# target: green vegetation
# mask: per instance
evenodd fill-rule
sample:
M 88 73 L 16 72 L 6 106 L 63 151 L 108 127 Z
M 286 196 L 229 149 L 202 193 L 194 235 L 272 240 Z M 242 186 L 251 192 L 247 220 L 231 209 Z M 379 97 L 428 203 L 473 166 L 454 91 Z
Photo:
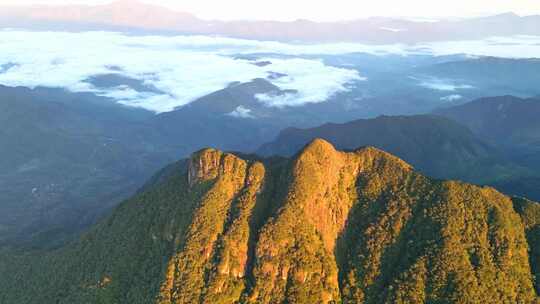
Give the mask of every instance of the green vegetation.
M 264 160 L 207 149 L 195 153 L 189 161 L 172 165 L 156 176 L 143 192 L 122 204 L 111 216 L 84 235 L 80 241 L 51 252 L 18 253 L 14 249 L 0 253 L 0 303 L 150 303 L 163 304 L 198 303 L 540 303 L 538 295 L 540 206 L 524 199 L 510 199 L 491 188 L 429 179 L 398 158 L 373 148 L 365 148 L 352 152 L 340 152 L 324 140 L 314 140 L 292 159 L 273 158 Z
M 183 241 L 183 235 L 190 222 L 196 201 L 206 190 L 203 184 L 189 193 L 181 190 L 187 188 L 187 182 L 184 175 L 179 173 L 186 169 L 185 162 L 173 166 L 175 173 L 167 178 L 166 182 L 152 186 L 150 190 L 140 194 L 120 205 L 109 218 L 99 224 L 83 236 L 81 240 L 62 249 L 50 252 L 36 252 L 29 254 L 22 254 L 18 252 L 4 252 L 4 257 L 0 259 L 0 291 L 0 303 L 150 303 L 159 289 L 161 281 L 161 275 L 177 244 Z
M 529 244 L 529 256 L 533 278 L 535 278 L 536 288 L 537 294 L 540 294 L 540 204 L 521 198 L 513 198 L 514 207 L 521 217 L 525 226 L 527 239 Z

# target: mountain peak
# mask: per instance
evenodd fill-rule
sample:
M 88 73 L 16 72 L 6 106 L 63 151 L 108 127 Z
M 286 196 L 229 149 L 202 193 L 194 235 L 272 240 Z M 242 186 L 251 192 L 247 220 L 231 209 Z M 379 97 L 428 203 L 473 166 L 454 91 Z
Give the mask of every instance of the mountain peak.
M 318 155 L 326 155 L 331 153 L 335 153 L 336 151 L 335 147 L 329 142 L 321 138 L 315 138 L 309 143 L 303 149 L 301 154 L 308 153 L 312 153 Z

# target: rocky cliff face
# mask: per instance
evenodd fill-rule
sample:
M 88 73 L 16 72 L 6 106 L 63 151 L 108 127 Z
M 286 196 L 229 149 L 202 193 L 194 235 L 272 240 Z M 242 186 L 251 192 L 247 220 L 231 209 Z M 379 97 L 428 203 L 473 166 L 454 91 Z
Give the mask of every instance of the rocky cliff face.
M 534 284 L 538 271 L 538 241 L 535 234 L 539 221 L 536 203 L 507 197 L 490 188 L 482 188 L 462 183 L 432 180 L 417 173 L 405 162 L 380 150 L 365 148 L 352 152 L 340 152 L 324 140 L 314 140 L 292 159 L 252 159 L 208 149 L 195 153 L 178 176 L 146 192 L 139 198 L 125 204 L 112 217 L 78 243 L 53 254 L 46 259 L 68 261 L 70 269 L 76 269 L 89 275 L 78 274 L 66 286 L 51 284 L 48 288 L 64 288 L 65 293 L 53 293 L 49 298 L 59 304 L 75 300 L 80 303 L 396 303 L 535 303 L 538 299 Z M 140 223 L 141 236 L 121 239 L 125 244 L 111 242 L 112 234 L 128 233 L 117 228 L 127 222 Z M 131 258 L 115 248 L 126 246 L 137 250 Z M 14 283 L 2 285 L 14 297 L 17 292 Z M 85 261 L 96 256 L 104 257 L 95 263 Z M 85 256 L 76 256 L 77 248 L 84 248 Z M 140 267 L 154 270 L 141 276 Z M 17 274 L 16 278 L 28 276 L 32 271 Z M 148 222 L 140 219 L 145 208 Z M 37 297 L 27 303 L 39 303 Z

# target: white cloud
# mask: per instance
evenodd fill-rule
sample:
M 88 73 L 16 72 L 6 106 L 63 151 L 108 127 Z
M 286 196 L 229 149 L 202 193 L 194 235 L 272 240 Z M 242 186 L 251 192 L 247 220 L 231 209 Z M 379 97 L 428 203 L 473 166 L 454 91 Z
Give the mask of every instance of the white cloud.
M 235 117 L 238 118 L 256 118 L 250 113 L 252 112 L 251 109 L 246 108 L 242 106 L 238 106 L 235 110 L 227 114 L 229 116 Z
M 436 81 L 437 82 L 431 82 L 427 81 L 429 82 L 423 82 L 419 85 L 435 90 L 444 91 L 453 91 L 466 89 L 470 89 L 474 88 L 473 86 L 464 84 L 456 84 L 440 82 Z
M 299 100 L 297 93 L 284 93 L 279 95 L 273 94 L 256 94 L 255 97 L 261 102 L 265 104 L 270 106 L 271 105 L 278 107 L 283 107 L 287 105 L 300 105 L 296 102 Z
M 263 53 L 273 53 L 289 55 L 337 55 L 353 53 L 367 53 L 377 55 L 395 54 L 400 55 L 426 54 L 439 56 L 443 55 L 464 54 L 476 56 L 489 56 L 509 58 L 540 58 L 540 36 L 517 35 L 505 37 L 493 37 L 477 40 L 444 41 L 428 43 L 412 44 L 395 44 L 379 45 L 343 42 L 339 43 L 312 44 L 286 43 L 271 41 L 259 41 L 220 37 L 198 36 L 180 36 L 171 38 L 177 46 L 188 47 L 195 47 L 217 48 L 221 54 L 231 54 L 240 53 L 244 54 Z
M 420 86 L 430 89 L 434 90 L 451 92 L 459 90 L 469 89 L 473 89 L 475 87 L 467 84 L 460 84 L 455 81 L 446 79 L 432 78 L 433 77 L 427 78 L 419 78 L 411 76 L 408 78 L 418 81 Z
M 464 97 L 461 95 L 457 94 L 453 94 L 451 95 L 445 96 L 440 98 L 441 101 L 449 102 L 458 101 L 456 100 L 460 100 Z
M 258 100 L 270 106 L 282 107 L 285 106 L 297 106 L 309 103 L 323 102 L 337 93 L 345 92 L 349 90 L 345 85 L 353 81 L 362 81 L 367 79 L 361 76 L 354 70 L 326 66 L 322 61 L 318 61 L 302 59 L 277 60 L 269 59 L 262 59 L 270 61 L 273 63 L 266 67 L 270 70 L 275 70 L 288 76 L 275 78 L 272 82 L 287 93 L 275 96 L 264 94 L 260 94 L 256 96 Z M 325 72 L 321 73 L 324 68 Z
M 396 33 L 403 32 L 407 31 L 407 29 L 396 28 L 384 27 L 380 27 L 381 30 L 388 31 Z
M 229 55 L 241 53 L 247 53 L 260 50 L 255 41 L 196 36 L 190 37 L 128 36 L 117 33 L 103 32 L 70 33 L 52 32 L 0 31 L 0 63 L 14 63 L 18 64 L 0 75 L 0 84 L 11 86 L 21 86 L 34 87 L 41 86 L 66 88 L 72 91 L 85 91 L 112 98 L 123 104 L 139 107 L 158 112 L 170 111 L 205 95 L 221 89 L 235 81 L 246 82 L 256 78 L 266 78 L 269 72 L 286 74 L 289 76 L 270 80 L 276 85 L 285 90 L 293 89 L 298 91 L 297 97 L 292 101 L 295 105 L 308 102 L 322 102 L 334 94 L 346 90 L 345 84 L 361 79 L 357 71 L 353 70 L 328 66 L 318 60 L 296 59 L 269 59 L 273 64 L 266 66 L 257 66 L 246 60 L 238 60 Z M 102 89 L 94 87 L 84 81 L 90 76 L 115 73 L 142 81 L 164 93 L 138 92 L 124 86 Z M 117 67 L 111 70 L 111 66 Z

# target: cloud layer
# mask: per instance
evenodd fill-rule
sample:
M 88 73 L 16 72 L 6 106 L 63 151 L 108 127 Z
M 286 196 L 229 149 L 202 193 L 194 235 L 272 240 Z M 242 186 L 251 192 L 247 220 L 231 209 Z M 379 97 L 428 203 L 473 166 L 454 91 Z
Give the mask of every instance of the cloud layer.
M 236 59 L 231 54 L 240 53 L 254 47 L 240 41 L 206 37 L 186 37 L 126 36 L 118 33 L 98 32 L 76 33 L 0 31 L 0 65 L 11 64 L 9 69 L 4 69 L 0 74 L 0 85 L 35 87 L 40 86 L 64 88 L 77 92 L 91 92 L 114 99 L 119 103 L 143 108 L 157 112 L 166 112 L 188 103 L 200 97 L 224 88 L 232 82 L 247 82 L 257 78 L 264 78 L 273 73 L 288 75 L 269 80 L 284 90 L 296 90 L 289 103 L 284 104 L 282 99 L 265 101 L 269 106 L 298 105 L 310 102 L 323 102 L 334 94 L 346 90 L 345 84 L 363 79 L 353 70 L 327 66 L 322 61 L 293 58 L 282 59 L 276 58 L 267 59 L 271 64 L 260 66 L 249 60 Z M 97 75 L 120 74 L 124 77 L 141 81 L 143 85 L 155 88 L 154 92 L 140 92 L 126 85 L 104 88 L 99 88 L 86 81 Z
M 444 42 L 419 45 L 368 45 L 352 43 L 318 44 L 298 44 L 201 36 L 130 36 L 118 33 L 100 32 L 69 33 L 63 32 L 33 32 L 18 30 L 0 30 L 0 85 L 35 87 L 40 86 L 64 88 L 78 92 L 90 92 L 109 97 L 120 103 L 143 108 L 157 112 L 166 112 L 189 103 L 200 97 L 221 89 L 233 82 L 246 82 L 256 78 L 266 78 L 287 93 L 275 96 L 257 95 L 258 100 L 269 106 L 296 106 L 308 103 L 323 102 L 335 94 L 347 91 L 355 82 L 363 80 L 358 71 L 348 68 L 331 66 L 316 58 L 320 55 L 337 55 L 362 52 L 379 55 L 394 54 L 404 55 L 419 54 L 445 55 L 459 53 L 505 57 L 540 57 L 540 37 L 523 36 L 470 41 Z M 138 86 L 152 88 L 148 91 L 138 91 L 132 86 L 96 87 L 88 80 L 96 76 L 117 74 L 142 83 Z M 471 87 L 437 82 L 424 82 L 424 86 L 448 92 Z M 240 58 L 256 54 L 257 62 Z M 300 57 L 309 55 L 309 59 Z

